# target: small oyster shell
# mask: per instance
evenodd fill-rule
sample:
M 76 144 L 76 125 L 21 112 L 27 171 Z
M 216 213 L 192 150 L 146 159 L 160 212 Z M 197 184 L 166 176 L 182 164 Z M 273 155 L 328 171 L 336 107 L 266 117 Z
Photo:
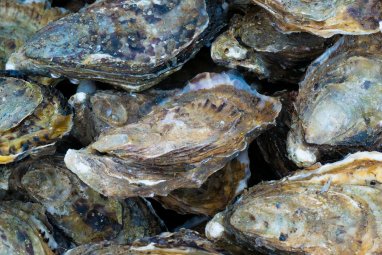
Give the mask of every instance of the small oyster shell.
M 380 0 L 367 0 L 363 1 L 359 0 L 319 1 L 315 0 L 252 0 L 257 4 L 264 8 L 276 18 L 278 26 L 287 31 L 303 31 L 312 33 L 324 37 L 330 37 L 336 34 L 360 35 L 376 33 L 380 32 L 379 22 L 382 20 L 382 4 Z
M 165 100 L 147 115 L 135 123 L 117 128 L 113 128 L 101 134 L 98 140 L 86 149 L 77 151 L 69 150 L 65 157 L 66 166 L 80 177 L 88 185 L 106 196 L 120 196 L 118 197 L 165 195 L 178 188 L 193 188 L 200 187 L 210 175 L 224 167 L 231 160 L 248 147 L 249 143 L 260 133 L 275 123 L 275 120 L 282 106 L 277 99 L 261 95 L 251 88 L 239 77 L 223 73 L 204 73 L 195 77 L 178 95 Z
M 62 17 L 67 13 L 65 10 L 58 8 L 49 8 L 50 4 L 47 0 L 37 1 L 2 0 L 1 0 L 0 5 L 0 69 L 4 69 L 9 56 L 24 44 L 32 35 L 50 22 L 58 19 Z
M 222 241 L 226 239 L 248 249 L 267 250 L 273 253 L 292 254 L 378 254 L 382 252 L 382 228 L 379 222 L 381 218 L 382 192 L 382 153 L 376 152 L 360 152 L 351 155 L 341 161 L 323 166 L 315 170 L 300 171 L 291 176 L 279 181 L 273 181 L 259 184 L 250 189 L 237 203 L 232 205 L 225 211 L 216 215 L 206 228 L 206 234 L 209 239 Z
M 341 39 L 310 66 L 304 79 L 300 85 L 299 95 L 296 102 L 296 110 L 292 122 L 292 128 L 288 135 L 288 155 L 298 166 L 308 166 L 325 158 L 332 158 L 342 154 L 362 150 L 374 150 L 380 148 L 382 112 L 378 102 L 382 102 L 382 47 L 382 34 L 368 36 L 346 37 Z
M 101 0 L 81 10 L 81 12 L 70 15 L 50 24 L 36 34 L 18 53 L 13 55 L 8 63 L 9 69 L 25 70 L 40 73 L 46 75 L 50 73 L 58 74 L 77 79 L 90 79 L 112 84 L 127 90 L 136 91 L 141 91 L 156 84 L 165 77 L 179 69 L 188 60 L 205 44 L 211 40 L 213 36 L 223 24 L 216 22 L 217 16 L 221 16 L 221 11 L 215 0 L 171 0 L 163 1 L 121 0 L 115 1 Z
M 80 246 L 66 252 L 65 255 L 87 255 L 115 254 L 138 255 L 150 254 L 163 255 L 172 255 L 170 254 L 179 255 L 209 255 L 228 254 L 218 249 L 211 243 L 207 240 L 203 239 L 197 232 L 189 230 L 183 229 L 178 232 L 174 233 L 165 232 L 157 236 L 140 239 L 135 241 L 130 245 L 117 245 L 105 242 L 97 244 L 92 244 Z
M 107 240 L 115 240 L 122 243 L 146 236 L 158 234 L 161 230 L 160 224 L 147 204 L 139 198 L 132 198 L 122 202 L 114 199 L 104 197 L 90 188 L 78 179 L 79 178 L 66 168 L 62 157 L 58 156 L 52 157 L 45 157 L 38 160 L 29 160 L 21 162 L 13 167 L 10 186 L 14 190 L 21 191 L 36 202 L 40 203 L 44 206 L 52 221 L 61 231 L 77 244 L 82 244 Z
M 231 20 L 230 28 L 214 41 L 211 48 L 211 58 L 217 63 L 232 68 L 236 68 L 241 67 L 256 74 L 262 79 L 266 79 L 273 82 L 284 81 L 291 83 L 298 83 L 300 79 L 309 63 L 323 53 L 330 41 L 324 39 L 307 33 L 298 33 L 284 34 L 274 25 L 274 18 L 263 9 L 256 7 L 247 6 L 245 15 L 240 15 L 236 14 Z
M 212 216 L 221 211 L 239 194 L 247 187 L 247 183 L 251 175 L 249 164 L 248 152 L 247 150 L 243 152 L 236 158 L 230 162 L 222 169 L 216 172 L 208 178 L 206 182 L 199 188 L 189 189 L 178 189 L 165 196 L 155 197 L 165 208 L 174 210 L 183 214 L 191 213 L 196 214 L 202 214 Z
M 5 164 L 19 160 L 24 157 L 31 154 L 38 154 L 48 147 L 53 145 L 57 140 L 70 131 L 72 124 L 72 117 L 71 110 L 64 101 L 61 94 L 52 88 L 41 87 L 37 85 L 23 80 L 12 78 L 4 78 L 0 77 L 0 158 L 0 164 Z

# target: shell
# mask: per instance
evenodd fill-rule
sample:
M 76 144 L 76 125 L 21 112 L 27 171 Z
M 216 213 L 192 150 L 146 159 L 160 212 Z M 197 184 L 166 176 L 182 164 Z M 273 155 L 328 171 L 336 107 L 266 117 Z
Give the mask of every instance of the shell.
M 382 208 L 382 154 L 378 152 L 359 152 L 349 156 L 343 160 L 332 164 L 325 165 L 315 170 L 300 171 L 291 176 L 279 181 L 273 181 L 259 184 L 253 187 L 234 204 L 230 206 L 222 213 L 217 214 L 211 222 L 206 226 L 206 234 L 209 239 L 216 241 L 228 240 L 248 249 L 261 250 L 281 254 L 380 254 L 382 250 L 382 227 L 380 223 Z
M 324 159 L 332 159 L 344 154 L 361 150 L 374 150 L 380 148 L 382 112 L 379 104 L 382 100 L 382 34 L 368 36 L 348 37 L 343 38 L 314 62 L 310 66 L 304 79 L 300 85 L 299 95 L 296 101 L 296 112 L 293 117 L 291 130 L 288 135 L 287 147 L 289 156 L 298 166 L 308 166 Z
M 81 12 L 70 15 L 50 24 L 36 34 L 17 54 L 13 54 L 7 65 L 7 69 L 13 69 L 39 73 L 44 75 L 53 74 L 58 76 L 62 75 L 79 80 L 84 79 L 97 80 L 132 91 L 141 91 L 154 85 L 164 78 L 177 70 L 195 54 L 203 46 L 208 43 L 223 24 L 219 24 L 215 21 L 222 12 L 214 0 L 172 0 L 168 1 L 119 0 L 115 1 L 107 0 L 101 0 L 81 10 Z
M 67 13 L 65 10 L 58 8 L 49 8 L 49 2 L 44 0 L 38 1 L 3 0 L 0 3 L 0 69 L 4 69 L 9 56 L 24 44 L 32 35 L 50 22 L 58 19 L 62 17 Z
M 217 63 L 232 68 L 242 68 L 254 73 L 261 79 L 266 79 L 272 82 L 282 81 L 292 83 L 298 83 L 310 62 L 323 53 L 330 41 L 307 33 L 298 33 L 284 34 L 275 26 L 273 17 L 264 10 L 258 7 L 247 6 L 244 16 L 237 14 L 231 19 L 231 23 L 228 30 L 219 36 L 213 43 L 211 49 L 211 58 Z
M 149 236 L 157 234 L 162 230 L 159 222 L 148 204 L 139 198 L 132 198 L 125 201 L 120 201 L 113 199 L 104 197 L 90 188 L 78 179 L 79 178 L 66 168 L 62 156 L 51 156 L 42 158 L 38 161 L 34 160 L 29 160 L 21 162 L 13 167 L 10 185 L 11 189 L 23 192 L 29 198 L 43 205 L 50 217 L 52 223 L 57 227 L 76 244 L 82 244 L 107 240 L 114 240 L 120 243 L 125 243 L 145 236 Z
M 116 196 L 121 197 L 138 196 L 166 195 L 177 188 L 193 188 L 200 187 L 210 175 L 224 167 L 231 160 L 248 147 L 249 143 L 260 133 L 275 123 L 275 119 L 281 109 L 281 105 L 278 99 L 260 95 L 239 77 L 223 73 L 202 73 L 194 78 L 178 95 L 163 101 L 147 115 L 135 123 L 116 128 L 112 128 L 101 134 L 98 140 L 83 150 L 69 150 L 65 157 L 65 162 L 68 168 L 76 174 L 88 185 L 106 196 Z
M 93 255 L 110 254 L 141 255 L 149 254 L 164 255 L 188 255 L 186 254 L 195 255 L 213 255 L 228 254 L 218 249 L 211 243 L 207 240 L 203 239 L 197 232 L 189 230 L 183 229 L 178 232 L 174 233 L 165 232 L 158 236 L 145 238 L 137 240 L 130 245 L 117 245 L 109 243 L 104 243 L 85 245 L 75 248 L 66 252 L 64 255 Z
M 182 214 L 200 214 L 212 216 L 221 211 L 239 194 L 247 187 L 247 183 L 251 175 L 249 164 L 248 152 L 247 150 L 243 152 L 236 158 L 230 162 L 222 169 L 216 172 L 208 178 L 206 182 L 199 188 L 195 189 L 179 189 L 172 192 L 166 196 L 156 197 L 154 198 L 159 201 L 164 208 L 171 209 Z
M 330 37 L 336 34 L 357 35 L 362 35 L 376 33 L 380 32 L 380 28 L 379 23 L 382 19 L 382 4 L 380 0 L 348 0 L 330 1 L 302 0 L 254 0 L 252 1 L 264 8 L 275 17 L 278 25 L 282 30 L 290 32 L 303 31 L 312 33 L 324 37 Z
M 47 150 L 51 150 L 52 145 L 63 136 L 70 131 L 72 124 L 72 115 L 71 108 L 67 105 L 62 96 L 58 91 L 52 88 L 40 87 L 39 85 L 22 80 L 13 78 L 0 78 L 0 110 L 0 164 L 5 164 L 20 160 L 28 155 L 46 153 Z

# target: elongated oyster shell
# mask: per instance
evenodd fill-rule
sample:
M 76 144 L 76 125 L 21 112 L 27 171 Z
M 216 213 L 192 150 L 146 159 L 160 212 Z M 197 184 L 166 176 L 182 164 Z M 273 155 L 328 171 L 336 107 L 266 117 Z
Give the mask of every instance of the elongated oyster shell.
M 34 1 L 8 0 L 1 0 L 0 3 L 0 69 L 4 69 L 9 56 L 19 48 L 36 32 L 50 22 L 59 19 L 67 13 L 65 10 L 58 8 L 50 8 L 48 0 Z
M 113 128 L 101 134 L 98 140 L 86 149 L 77 151 L 69 150 L 65 157 L 66 166 L 81 178 L 88 185 L 106 196 L 120 196 L 118 197 L 164 195 L 178 188 L 193 188 L 200 187 L 210 175 L 224 167 L 229 161 L 238 156 L 258 134 L 273 124 L 281 108 L 281 104 L 278 99 L 260 95 L 240 78 L 236 76 L 223 73 L 202 73 L 194 78 L 179 94 L 164 101 L 136 123 L 117 128 Z
M 262 79 L 266 79 L 273 82 L 284 81 L 291 83 L 298 83 L 308 65 L 325 50 L 329 41 L 319 37 L 306 33 L 298 33 L 284 34 L 274 25 L 274 18 L 263 9 L 256 7 L 247 6 L 244 16 L 237 14 L 231 19 L 231 23 L 229 29 L 214 41 L 211 48 L 211 57 L 216 63 L 233 68 L 243 68 L 256 74 Z
M 64 135 L 70 131 L 72 124 L 72 114 L 70 109 L 58 91 L 52 88 L 43 87 L 23 80 L 12 78 L 0 78 L 0 164 L 5 164 L 19 160 L 24 157 L 31 154 L 37 154 L 52 146 L 58 140 Z
M 166 208 L 171 209 L 184 214 L 186 213 L 201 214 L 213 216 L 219 211 L 223 210 L 231 201 L 247 187 L 247 183 L 251 175 L 249 164 L 248 152 L 247 150 L 243 152 L 236 158 L 230 162 L 222 169 L 216 172 L 208 178 L 206 182 L 199 188 L 179 189 L 172 192 L 166 196 L 162 196 L 154 197 Z
M 252 0 L 257 4 L 261 6 L 275 16 L 278 25 L 285 31 L 303 31 L 312 33 L 324 37 L 330 37 L 336 34 L 360 35 L 376 33 L 380 32 L 380 28 L 379 23 L 382 19 L 382 4 L 380 0 L 339 0 L 335 1 L 299 0 Z
M 47 75 L 51 73 L 78 79 L 91 79 L 109 83 L 127 90 L 140 91 L 156 84 L 165 77 L 179 69 L 188 60 L 205 44 L 209 42 L 222 25 L 217 22 L 217 16 L 221 16 L 221 11 L 215 0 L 169 0 L 165 1 L 119 0 L 101 0 L 78 12 L 50 24 L 36 34 L 18 53 L 13 55 L 7 65 L 7 69 L 27 70 Z
M 90 254 L 94 255 L 109 254 L 141 255 L 147 254 L 166 255 L 188 255 L 211 255 L 226 254 L 226 253 L 216 248 L 212 243 L 207 240 L 202 238 L 197 232 L 189 230 L 183 229 L 178 232 L 173 233 L 165 232 L 157 236 L 140 239 L 135 241 L 130 245 L 117 245 L 105 242 L 97 244 L 92 244 L 80 246 L 66 252 L 65 255 L 85 255 Z
M 152 212 L 150 207 L 143 201 L 139 198 L 132 198 L 125 201 L 120 201 L 113 199 L 104 197 L 90 188 L 78 179 L 79 178 L 67 169 L 63 161 L 63 157 L 57 156 L 43 157 L 39 160 L 29 160 L 21 162 L 13 167 L 10 185 L 12 189 L 24 192 L 29 197 L 35 201 L 42 204 L 47 211 L 52 221 L 57 227 L 77 244 L 81 244 L 106 240 L 114 240 L 118 242 L 125 243 L 146 236 L 151 236 L 159 233 L 161 229 L 159 222 Z
M 243 247 L 270 251 L 274 253 L 291 254 L 380 254 L 382 250 L 382 227 L 380 223 L 382 207 L 382 153 L 376 152 L 361 152 L 351 155 L 341 161 L 323 166 L 315 170 L 300 171 L 295 174 L 280 181 L 273 181 L 259 184 L 255 186 L 236 203 L 227 208 L 225 212 L 217 214 L 211 222 L 206 226 L 206 234 L 209 239 L 216 240 L 224 240 L 225 238 Z
M 296 110 L 292 123 L 292 128 L 288 135 L 287 141 L 289 157 L 300 166 L 308 166 L 324 158 L 331 158 L 341 154 L 363 150 L 374 150 L 380 148 L 381 131 L 382 111 L 379 103 L 382 99 L 382 34 L 368 36 L 348 37 L 343 38 L 319 58 L 310 66 L 304 79 L 300 85 L 299 95 L 295 104 Z

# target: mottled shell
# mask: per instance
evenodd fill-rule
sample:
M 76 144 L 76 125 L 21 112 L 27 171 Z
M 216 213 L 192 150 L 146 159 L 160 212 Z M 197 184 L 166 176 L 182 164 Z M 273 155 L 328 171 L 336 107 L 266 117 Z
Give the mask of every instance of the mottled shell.
M 58 19 L 66 14 L 65 10 L 57 8 L 50 8 L 48 1 L 43 0 L 39 1 L 4 0 L 1 0 L 0 5 L 0 69 L 4 69 L 9 56 L 19 48 L 36 32 L 50 22 Z
M 205 44 L 211 40 L 213 36 L 223 24 L 218 24 L 215 19 L 222 12 L 213 0 L 162 0 L 156 1 L 132 0 L 101 0 L 91 5 L 78 12 L 50 24 L 40 31 L 16 54 L 8 62 L 7 69 L 13 69 L 37 72 L 46 75 L 50 73 L 66 76 L 70 78 L 96 80 L 112 84 L 127 90 L 140 91 L 156 84 L 165 77 L 179 69 L 188 60 Z
M 66 166 L 75 173 L 87 184 L 104 195 L 124 197 L 135 196 L 151 196 L 155 194 L 164 196 L 175 189 L 200 187 L 210 175 L 221 169 L 241 152 L 247 148 L 249 144 L 259 133 L 273 125 L 281 107 L 278 99 L 260 95 L 240 78 L 229 74 L 204 73 L 195 77 L 178 95 L 163 101 L 147 115 L 135 123 L 116 128 L 112 128 L 101 134 L 98 140 L 83 150 L 69 150 L 65 157 Z
M 318 0 L 254 0 L 252 1 L 261 6 L 275 16 L 278 26 L 287 32 L 302 31 L 309 32 L 324 37 L 330 37 L 336 34 L 357 35 L 371 34 L 380 32 L 380 28 L 379 23 L 382 19 L 382 2 L 379 0 L 336 0 L 338 1 L 326 0 L 322 1 Z
M 343 38 L 313 63 L 308 70 L 306 75 L 300 86 L 299 95 L 296 102 L 296 113 L 293 119 L 292 128 L 288 136 L 288 149 L 289 157 L 300 166 L 310 166 L 324 157 L 331 158 L 337 154 L 341 154 L 363 150 L 374 150 L 380 148 L 380 136 L 382 129 L 382 110 L 381 106 L 382 98 L 382 34 L 368 36 L 348 37 Z
M 199 188 L 189 189 L 179 189 L 172 192 L 166 196 L 159 196 L 154 198 L 159 201 L 163 207 L 174 210 L 179 213 L 185 214 L 189 213 L 194 214 L 201 214 L 211 216 L 222 210 L 239 194 L 247 187 L 247 183 L 251 175 L 249 164 L 248 151 L 244 151 L 236 158 L 230 162 L 222 169 L 216 172 L 208 178 L 206 182 Z
M 0 164 L 5 164 L 19 160 L 27 155 L 38 154 L 44 151 L 50 147 L 64 135 L 70 131 L 72 124 L 72 113 L 62 96 L 57 90 L 44 87 L 22 80 L 13 78 L 0 78 Z
M 97 244 L 92 244 L 80 246 L 66 252 L 65 255 L 99 255 L 103 254 L 126 255 L 147 255 L 151 254 L 162 255 L 210 255 L 227 254 L 216 248 L 216 247 L 207 240 L 202 238 L 197 232 L 189 230 L 183 229 L 178 232 L 174 233 L 165 232 L 157 236 L 140 239 L 135 241 L 130 245 L 117 245 L 105 242 Z
M 323 166 L 315 170 L 301 171 L 280 181 L 265 182 L 255 186 L 236 203 L 230 206 L 225 212 L 217 214 L 211 222 L 206 226 L 206 234 L 209 239 L 222 241 L 226 238 L 244 248 L 264 250 L 282 254 L 361 254 L 380 254 L 382 250 L 382 227 L 380 223 L 382 208 L 382 154 L 378 152 L 360 152 L 351 155 L 341 161 Z
M 26 196 L 43 205 L 55 226 L 57 227 L 76 244 L 82 244 L 107 240 L 115 240 L 116 242 L 125 243 L 146 236 L 158 234 L 161 230 L 158 220 L 153 214 L 150 207 L 145 202 L 138 198 L 134 198 L 121 202 L 117 200 L 104 197 L 90 188 L 78 179 L 79 178 L 67 169 L 63 161 L 63 157 L 57 156 L 45 157 L 38 160 L 28 160 L 15 165 L 12 171 L 11 181 L 10 185 L 11 189 L 23 192 Z
M 326 48 L 328 41 L 322 38 L 306 33 L 298 33 L 284 34 L 274 25 L 274 18 L 263 9 L 256 7 L 247 6 L 245 15 L 236 15 L 231 19 L 231 23 L 229 29 L 218 37 L 213 43 L 211 49 L 211 58 L 217 63 L 232 68 L 243 68 L 256 74 L 259 78 L 268 80 L 273 82 L 284 81 L 291 83 L 298 83 L 300 79 L 309 63 L 321 54 Z

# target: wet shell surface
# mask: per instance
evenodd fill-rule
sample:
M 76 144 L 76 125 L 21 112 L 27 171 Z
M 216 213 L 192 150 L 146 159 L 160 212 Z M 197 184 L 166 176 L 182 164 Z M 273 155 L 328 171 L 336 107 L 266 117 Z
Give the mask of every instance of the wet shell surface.
M 253 0 L 253 2 L 259 5 L 275 16 L 279 27 L 288 32 L 301 31 L 309 32 L 324 37 L 330 37 L 336 34 L 355 35 L 362 35 L 376 33 L 380 33 L 380 22 L 382 19 L 382 2 L 379 0 L 341 0 L 335 1 L 327 0 L 323 1 L 311 0 Z
M 344 154 L 361 150 L 375 150 L 381 147 L 382 111 L 380 104 L 382 100 L 382 34 L 343 38 L 314 62 L 309 68 L 304 79 L 300 85 L 299 94 L 296 101 L 296 110 L 292 122 L 292 128 L 288 135 L 288 155 L 298 166 L 308 166 L 320 161 L 323 157 L 331 158 L 337 154 Z
M 140 91 L 156 84 L 165 77 L 179 69 L 188 60 L 205 44 L 209 42 L 222 25 L 214 21 L 221 12 L 215 1 L 195 0 L 146 1 L 140 0 L 129 1 L 125 0 L 103 0 L 95 3 L 78 12 L 50 24 L 33 36 L 23 48 L 8 61 L 7 69 L 23 70 L 47 75 L 64 76 L 74 79 L 85 79 L 96 80 L 112 84 L 127 90 Z
M 55 142 L 71 130 L 72 122 L 72 113 L 71 108 L 67 105 L 62 96 L 59 92 L 52 88 L 42 87 L 36 84 L 19 79 L 0 77 L 0 160 L 0 164 L 5 164 L 17 161 L 28 155 L 37 155 L 40 153 L 47 153 L 47 150 L 51 150 Z
M 228 254 L 219 250 L 210 242 L 200 236 L 197 232 L 189 230 L 183 229 L 178 232 L 173 233 L 165 232 L 157 236 L 140 239 L 135 241 L 130 245 L 117 245 L 107 242 L 96 244 L 83 245 L 68 251 L 63 255 L 101 255 L 105 254 L 126 255 L 147 255 L 151 254 L 162 255 L 218 255 Z
M 275 119 L 282 108 L 278 99 L 261 95 L 251 88 L 242 78 L 226 73 L 202 73 L 191 80 L 185 88 L 177 95 L 163 101 L 148 114 L 137 122 L 116 128 L 112 128 L 101 134 L 97 141 L 82 150 L 69 150 L 65 157 L 65 162 L 68 168 L 76 174 L 88 185 L 104 195 L 121 197 L 158 195 L 165 196 L 172 191 L 179 188 L 193 188 L 200 187 L 210 175 L 221 169 L 230 161 L 247 148 L 249 143 L 259 134 L 275 123 Z
M 315 170 L 300 171 L 282 180 L 262 183 L 253 187 L 234 204 L 230 206 L 222 213 L 217 214 L 208 224 L 206 228 L 206 234 L 208 238 L 215 241 L 232 242 L 244 248 L 283 254 L 380 254 L 382 250 L 382 230 L 380 222 L 382 209 L 382 185 L 382 153 L 376 152 L 358 152 L 347 157 L 343 160 L 332 164 L 325 165 Z

